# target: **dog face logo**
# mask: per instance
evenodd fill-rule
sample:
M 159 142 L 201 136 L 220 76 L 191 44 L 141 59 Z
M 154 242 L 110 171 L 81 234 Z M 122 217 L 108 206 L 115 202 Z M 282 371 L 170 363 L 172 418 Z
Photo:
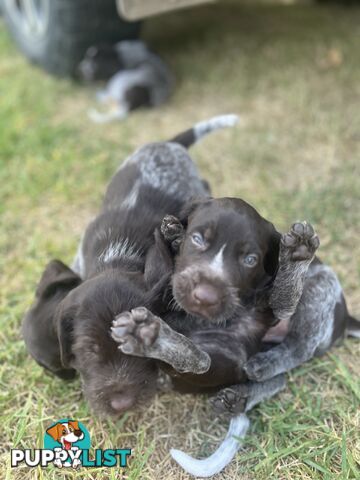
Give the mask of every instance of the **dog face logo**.
M 51 427 L 46 431 L 53 439 L 57 441 L 61 444 L 63 449 L 70 450 L 72 446 L 72 444 L 84 438 L 84 434 L 80 428 L 77 421 L 67 421 L 69 422 L 60 423 L 60 422 Z
M 50 447 L 55 451 L 56 457 L 53 463 L 59 468 L 68 467 L 78 468 L 81 464 L 81 459 L 82 449 L 90 447 L 90 442 L 89 435 L 85 428 L 77 421 L 68 419 L 64 419 L 57 422 L 47 429 L 44 441 L 45 448 Z

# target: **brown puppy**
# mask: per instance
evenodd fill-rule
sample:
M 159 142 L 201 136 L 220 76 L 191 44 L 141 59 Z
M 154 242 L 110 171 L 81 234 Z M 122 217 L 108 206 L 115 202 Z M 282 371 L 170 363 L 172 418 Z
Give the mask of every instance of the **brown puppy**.
M 232 317 L 239 307 L 255 304 L 257 295 L 269 285 L 276 272 L 278 261 L 280 234 L 276 231 L 273 225 L 258 214 L 256 210 L 243 200 L 234 198 L 204 200 L 194 203 L 184 213 L 181 222 L 186 229 L 176 261 L 172 282 L 174 298 L 181 307 L 189 313 L 203 317 L 212 323 L 219 323 Z
M 167 290 L 171 271 L 168 249 L 154 233 L 167 213 L 178 214 L 190 198 L 208 193 L 186 148 L 207 134 L 217 129 L 234 125 L 237 119 L 235 115 L 225 115 L 201 122 L 168 142 L 162 142 L 145 145 L 128 158 L 113 177 L 107 189 L 102 207 L 98 215 L 86 228 L 72 269 L 57 261 L 51 262 L 46 268 L 37 290 L 35 303 L 25 317 L 23 324 L 24 340 L 29 351 L 38 362 L 49 370 L 63 377 L 72 377 L 76 371 L 80 373 L 85 397 L 97 413 L 118 414 L 150 398 L 155 391 L 158 369 L 155 360 L 124 355 L 110 336 L 111 322 L 124 311 L 140 306 L 144 306 L 162 315 L 169 301 L 163 297 Z M 209 367 L 209 357 L 204 353 L 202 371 Z M 149 334 L 146 328 L 140 330 Z
M 165 362 L 163 367 L 173 378 L 174 387 L 188 391 L 206 390 L 242 381 L 246 378 L 243 366 L 250 356 L 259 351 L 264 334 L 277 321 L 269 305 L 269 296 L 278 265 L 280 235 L 271 223 L 262 218 L 252 207 L 242 200 L 231 198 L 205 199 L 194 202 L 184 210 L 179 220 L 167 215 L 162 225 L 162 232 L 166 240 L 179 251 L 175 256 L 175 267 L 172 279 L 173 294 L 176 304 L 182 310 L 168 313 L 161 319 L 150 312 L 128 312 L 123 314 L 114 322 L 113 337 L 119 344 L 122 351 L 132 355 L 156 358 Z M 166 333 L 165 322 L 178 332 L 182 333 L 211 358 L 210 370 L 200 375 L 197 369 L 199 357 L 194 355 L 191 367 L 190 356 L 186 354 L 187 370 L 179 370 L 182 347 L 181 338 Z M 147 326 L 149 334 L 145 334 L 133 326 L 139 323 Z M 158 339 L 158 331 L 162 331 L 162 338 Z M 169 364 L 176 370 L 170 369 Z M 167 350 L 164 356 L 165 345 Z

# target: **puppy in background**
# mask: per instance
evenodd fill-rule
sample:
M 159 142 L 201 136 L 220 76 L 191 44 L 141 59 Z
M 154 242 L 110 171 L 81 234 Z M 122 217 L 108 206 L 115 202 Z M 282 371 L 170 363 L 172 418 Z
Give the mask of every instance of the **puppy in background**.
M 95 109 L 89 110 L 89 117 L 96 123 L 105 123 L 126 118 L 129 112 L 142 107 L 155 107 L 160 105 L 168 99 L 174 89 L 174 78 L 168 67 L 157 55 L 150 51 L 142 41 L 122 41 L 112 46 L 106 45 L 94 46 L 89 48 L 79 66 L 79 76 L 88 82 L 93 82 L 98 80 L 109 79 L 105 88 L 97 93 L 97 98 L 105 111 L 101 112 Z

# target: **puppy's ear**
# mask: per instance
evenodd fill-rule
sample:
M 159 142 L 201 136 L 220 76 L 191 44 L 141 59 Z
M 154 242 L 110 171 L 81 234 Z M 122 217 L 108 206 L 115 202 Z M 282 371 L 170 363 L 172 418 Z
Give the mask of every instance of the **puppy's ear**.
M 37 290 L 37 294 L 41 297 L 42 301 L 48 301 L 56 296 L 60 297 L 62 301 L 56 310 L 56 322 L 57 334 L 60 350 L 60 359 L 62 366 L 66 369 L 70 369 L 72 357 L 71 350 L 72 343 L 73 321 L 77 307 L 71 298 L 67 297 L 68 293 L 75 288 L 81 283 L 81 278 L 63 263 L 57 260 L 53 260 L 48 265 L 43 275 Z
M 269 240 L 268 244 L 268 248 L 264 258 L 264 269 L 267 274 L 272 278 L 276 273 L 278 268 L 279 260 L 279 254 L 281 234 L 277 232 L 274 226 L 271 223 L 271 231 Z
M 64 299 L 57 313 L 56 325 L 57 327 L 57 333 L 60 351 L 60 358 L 62 366 L 67 369 L 73 368 L 73 364 L 74 356 L 72 352 L 74 324 L 76 317 L 78 308 L 78 304 L 70 296 Z
M 71 354 L 72 341 L 73 323 L 77 307 L 72 298 L 67 295 L 80 284 L 82 280 L 79 276 L 63 263 L 58 260 L 53 260 L 47 266 L 44 272 L 37 288 L 36 295 L 38 299 L 38 304 L 49 305 L 51 301 L 53 304 L 53 313 L 55 316 L 57 340 L 57 346 L 60 356 L 59 361 L 62 367 L 66 369 L 71 369 L 72 352 Z
M 71 290 L 80 284 L 81 280 L 73 271 L 61 262 L 57 260 L 53 260 L 46 266 L 36 290 L 36 300 L 23 319 L 22 332 L 25 343 L 29 352 L 40 365 L 62 378 L 67 379 L 73 378 L 75 374 L 74 370 L 64 369 L 61 362 L 59 342 L 56 325 L 56 319 L 62 302 Z
M 64 292 L 70 291 L 81 283 L 81 278 L 61 261 L 57 260 L 53 260 L 46 266 L 36 290 L 36 298 L 48 299 L 60 291 Z
M 210 197 L 204 197 L 194 198 L 189 201 L 184 207 L 180 213 L 179 218 L 180 221 L 184 227 L 185 228 L 187 228 L 188 224 L 189 218 L 200 206 L 204 205 L 209 202 L 212 198 L 212 197 L 208 196 Z

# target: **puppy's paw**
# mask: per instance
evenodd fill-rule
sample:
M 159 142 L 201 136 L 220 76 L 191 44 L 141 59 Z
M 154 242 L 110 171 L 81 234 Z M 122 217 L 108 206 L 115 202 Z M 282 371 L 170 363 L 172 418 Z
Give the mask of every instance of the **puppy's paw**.
M 226 388 L 222 390 L 214 397 L 209 400 L 215 412 L 219 414 L 227 414 L 236 415 L 244 412 L 246 408 L 248 398 L 250 391 L 249 387 L 245 384 L 241 384 Z
M 144 307 L 139 307 L 128 312 L 124 312 L 115 318 L 111 331 L 112 338 L 119 344 L 119 348 L 123 353 L 131 355 L 142 356 L 146 355 L 146 349 L 154 343 L 158 337 L 160 325 L 160 320 L 148 310 Z
M 272 377 L 273 375 L 271 371 L 268 366 L 269 362 L 266 356 L 264 357 L 260 352 L 258 354 L 250 358 L 244 366 L 245 373 L 247 374 L 248 379 L 259 382 L 266 380 Z
M 160 229 L 162 234 L 165 241 L 170 243 L 173 250 L 176 251 L 179 247 L 185 233 L 184 228 L 180 221 L 174 216 L 170 215 L 166 215 L 163 220 Z
M 288 257 L 293 261 L 300 261 L 312 259 L 320 244 L 319 238 L 315 232 L 311 224 L 304 222 L 298 222 L 293 224 L 289 232 L 283 235 L 281 241 L 281 246 L 283 253 L 285 252 Z

